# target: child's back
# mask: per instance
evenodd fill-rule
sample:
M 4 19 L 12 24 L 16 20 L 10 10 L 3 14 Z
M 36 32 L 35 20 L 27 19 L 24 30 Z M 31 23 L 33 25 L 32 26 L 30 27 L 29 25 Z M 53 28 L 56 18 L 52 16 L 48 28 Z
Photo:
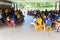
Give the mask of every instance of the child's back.
M 46 21 L 49 19 L 45 16 L 44 15 L 43 22 L 46 23 Z
M 10 19 L 10 24 L 15 27 L 16 27 L 16 18 L 12 16 Z
M 43 30 L 42 25 L 42 18 L 40 17 L 36 19 L 36 21 L 38 24 L 36 27 L 36 31 L 38 31 L 38 28 L 41 32 Z
M 16 21 L 15 17 L 11 17 L 13 18 L 10 18 L 10 20 Z
M 21 17 L 18 13 L 17 18 L 19 19 Z
M 51 26 L 52 21 L 49 17 L 48 20 L 46 22 L 46 30 L 47 32 L 50 28 L 50 31 L 52 31 L 52 27 Z
M 37 18 L 37 20 L 36 20 L 38 24 L 41 24 L 42 26 L 42 18 Z
M 51 20 L 47 20 L 47 21 L 46 25 L 49 26 L 51 26 L 52 21 Z

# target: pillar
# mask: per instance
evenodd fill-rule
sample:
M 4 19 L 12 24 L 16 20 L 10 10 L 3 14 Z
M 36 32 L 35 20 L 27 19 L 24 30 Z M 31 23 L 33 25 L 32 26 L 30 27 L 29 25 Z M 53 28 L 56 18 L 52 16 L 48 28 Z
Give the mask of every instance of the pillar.
M 59 13 L 60 11 L 60 0 L 59 2 Z
M 55 12 L 57 9 L 57 2 L 55 2 Z
M 15 7 L 15 4 L 13 3 L 10 5 L 13 7 Z
M 18 8 L 18 6 L 16 2 L 15 4 L 15 10 L 19 9 Z

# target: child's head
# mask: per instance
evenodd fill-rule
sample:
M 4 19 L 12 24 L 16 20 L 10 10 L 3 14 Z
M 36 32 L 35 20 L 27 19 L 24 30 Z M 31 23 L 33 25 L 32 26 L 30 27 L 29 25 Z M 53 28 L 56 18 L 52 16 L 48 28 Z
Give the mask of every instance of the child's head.
M 38 19 L 40 16 L 37 16 Z
M 36 18 L 43 19 L 41 18 L 43 17 L 39 16 Z
M 49 21 L 51 19 L 48 15 L 47 17 Z
M 5 10 L 5 13 L 8 13 L 9 11 L 9 9 L 7 7 Z
M 43 17 L 44 18 L 46 18 L 45 14 Z
M 48 13 L 49 16 L 51 13 Z
M 57 12 L 55 15 L 58 16 Z
M 2 13 L 2 9 L 0 9 L 0 13 Z

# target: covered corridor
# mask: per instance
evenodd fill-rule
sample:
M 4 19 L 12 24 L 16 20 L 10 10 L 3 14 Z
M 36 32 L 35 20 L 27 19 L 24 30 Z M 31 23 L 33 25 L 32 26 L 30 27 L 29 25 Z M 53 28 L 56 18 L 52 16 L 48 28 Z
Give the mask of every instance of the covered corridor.
M 4 9 L 3 13 L 8 12 L 8 15 L 4 14 L 3 17 L 7 16 L 8 17 L 8 15 L 9 15 L 10 18 L 12 17 L 16 17 L 16 15 L 15 15 L 17 13 L 19 17 L 19 14 L 18 13 L 23 13 L 20 15 L 21 16 L 22 20 L 19 20 L 19 18 L 18 19 L 16 18 L 17 19 L 15 23 L 18 24 L 14 27 L 11 25 L 11 26 L 9 26 L 5 24 L 7 18 L 5 20 L 4 19 L 2 24 L 0 24 L 0 40 L 60 40 L 60 32 L 58 32 L 56 30 L 53 30 L 53 31 L 48 31 L 48 32 L 47 31 L 43 31 L 41 32 L 38 30 L 38 32 L 36 32 L 35 27 L 34 25 L 31 25 L 31 22 L 33 22 L 34 18 L 36 17 L 36 14 L 33 13 L 39 13 L 40 16 L 40 12 L 43 14 L 43 13 L 45 13 L 45 11 L 47 9 L 47 14 L 49 12 L 50 13 L 50 10 L 52 10 L 52 12 L 51 13 L 55 13 L 55 11 L 57 11 L 57 13 L 59 13 L 58 15 L 60 16 L 59 14 L 60 14 L 60 11 L 59 11 L 60 10 L 60 0 L 45 0 L 43 1 L 43 0 L 39 0 L 37 1 L 37 0 L 30 0 L 28 1 L 28 0 L 7 0 L 5 1 L 5 0 L 2 1 L 2 0 L 0 2 L 1 5 L 0 5 L 0 8 L 3 8 Z M 51 4 L 52 2 L 53 6 L 52 7 L 50 7 L 51 5 L 50 6 L 48 5 L 48 9 L 47 6 L 45 6 L 46 5 L 46 1 L 47 3 Z M 19 23 L 19 21 L 22 21 L 24 19 L 24 21 L 22 23 Z M 9 10 L 9 12 L 8 11 L 5 11 L 5 8 L 7 8 L 7 10 Z M 7 20 L 8 22 L 7 23 L 9 22 L 10 23 L 11 19 L 10 19 L 10 21 Z M 14 14 L 9 14 L 9 12 Z M 12 11 L 11 11 L 11 8 L 12 8 Z M 50 16 L 50 14 L 47 15 Z M 43 3 L 44 5 L 42 5 Z M 39 12 L 40 9 L 40 12 Z M 40 8 L 40 7 L 42 7 Z M 29 13 L 31 13 L 29 14 Z M 12 23 L 14 23 L 12 22 Z M 23 4 L 24 4 L 24 5 Z M 32 4 L 33 4 L 33 5 Z M 40 5 L 40 6 L 39 6 Z M 22 7 L 21 7 L 22 6 Z M 45 7 L 45 8 L 44 8 Z M 11 11 L 11 12 L 10 11 Z M 22 14 L 23 14 L 23 15 Z M 54 14 L 55 15 L 55 14 Z M 12 15 L 12 16 L 11 15 Z M 22 16 L 21 16 L 22 15 Z M 11 16 L 11 17 L 10 16 Z M 15 21 L 15 20 L 14 20 Z M 17 20 L 18 20 L 18 21 Z M 16 23 L 17 22 L 17 23 Z

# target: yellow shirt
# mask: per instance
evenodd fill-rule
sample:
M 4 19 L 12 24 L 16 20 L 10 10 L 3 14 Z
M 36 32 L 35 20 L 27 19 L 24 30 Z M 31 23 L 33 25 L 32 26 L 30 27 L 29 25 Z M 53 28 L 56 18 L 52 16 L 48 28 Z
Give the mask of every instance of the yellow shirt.
M 20 17 L 20 15 L 17 15 L 18 20 Z
M 9 21 L 10 21 L 9 17 L 8 16 L 6 20 Z
M 37 20 L 35 20 L 39 23 L 38 24 L 42 25 L 42 18 L 37 18 Z
M 58 20 L 59 22 L 60 20 L 60 16 Z

